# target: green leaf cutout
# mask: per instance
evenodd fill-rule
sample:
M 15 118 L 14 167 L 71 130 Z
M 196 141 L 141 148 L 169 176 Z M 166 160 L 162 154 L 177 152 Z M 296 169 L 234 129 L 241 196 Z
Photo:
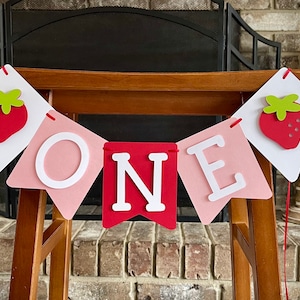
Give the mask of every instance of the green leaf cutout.
M 279 121 L 283 121 L 286 118 L 287 112 L 299 112 L 300 110 L 300 104 L 295 102 L 298 98 L 298 94 L 291 94 L 281 98 L 279 98 L 273 95 L 266 96 L 266 100 L 269 105 L 263 109 L 264 112 L 268 114 L 276 113 L 276 116 Z
M 17 98 L 19 98 L 21 94 L 21 90 L 17 89 L 15 89 L 5 93 L 1 91 L 0 92 L 0 104 L 2 112 L 7 115 L 10 113 L 12 106 L 15 107 L 20 107 L 24 105 L 24 102 L 21 100 Z

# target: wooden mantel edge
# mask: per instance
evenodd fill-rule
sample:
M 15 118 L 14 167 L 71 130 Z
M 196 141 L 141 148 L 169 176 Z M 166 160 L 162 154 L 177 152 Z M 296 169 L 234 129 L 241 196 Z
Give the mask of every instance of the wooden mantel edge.
M 81 90 L 126 91 L 217 91 L 237 91 L 250 92 L 258 90 L 261 86 L 275 74 L 277 70 L 241 71 L 219 72 L 173 73 L 141 73 L 89 71 L 62 70 L 52 69 L 21 68 L 15 68 L 34 88 L 42 90 L 45 89 Z M 291 71 L 300 79 L 300 69 Z

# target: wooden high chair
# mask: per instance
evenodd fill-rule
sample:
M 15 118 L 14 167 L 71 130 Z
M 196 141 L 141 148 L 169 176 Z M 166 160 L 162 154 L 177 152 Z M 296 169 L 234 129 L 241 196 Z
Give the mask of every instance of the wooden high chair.
M 134 114 L 167 115 L 218 115 L 229 116 L 241 106 L 241 99 L 256 91 L 276 72 L 274 71 L 221 72 L 209 73 L 119 73 L 18 68 L 21 74 L 36 90 L 49 91 L 49 101 L 57 111 L 74 117 L 78 114 Z M 53 221 L 49 228 L 44 231 L 44 223 L 46 200 L 45 191 L 22 189 L 20 192 L 10 290 L 10 299 L 36 299 L 40 264 L 51 252 L 50 279 L 49 295 L 52 300 L 67 299 L 68 290 L 71 238 L 71 222 L 64 219 L 54 206 L 53 213 Z M 278 261 L 274 199 L 258 200 L 232 199 L 231 204 L 231 238 L 232 250 L 233 294 L 235 299 L 250 300 L 250 265 L 252 269 L 255 298 L 260 300 L 281 299 Z M 270 164 L 260 154 L 256 153 L 258 160 L 267 179 L 272 187 L 272 174 Z M 300 69 L 295 74 L 300 78 Z

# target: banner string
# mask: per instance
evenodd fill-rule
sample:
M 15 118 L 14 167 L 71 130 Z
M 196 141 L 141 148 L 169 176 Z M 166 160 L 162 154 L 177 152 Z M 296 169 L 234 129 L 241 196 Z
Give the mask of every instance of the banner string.
M 282 78 L 285 79 L 291 71 L 291 70 L 292 69 L 288 68 L 285 73 L 284 73 Z
M 230 127 L 231 128 L 232 128 L 242 121 L 242 118 L 240 118 L 238 119 L 231 124 Z
M 48 113 L 46 113 L 46 116 L 52 120 L 55 121 L 55 117 L 54 117 Z
M 289 215 L 290 199 L 291 187 L 291 183 L 292 182 L 288 181 L 287 191 L 286 204 L 285 220 L 284 237 L 284 244 L 283 248 L 284 254 L 284 280 L 285 290 L 286 300 L 288 300 L 289 299 L 287 283 L 287 247 L 288 227 L 288 219 Z M 285 79 L 291 73 L 291 69 L 289 67 L 284 74 L 282 78 Z
M 291 184 L 289 180 L 288 183 L 287 191 L 286 204 L 285 220 L 284 237 L 284 243 L 283 247 L 284 255 L 284 280 L 285 290 L 286 300 L 288 300 L 289 299 L 287 283 L 287 246 L 288 228 L 288 219 L 290 203 L 290 198 Z
M 2 66 L 1 68 L 5 75 L 8 75 L 8 71 L 6 70 L 5 66 Z

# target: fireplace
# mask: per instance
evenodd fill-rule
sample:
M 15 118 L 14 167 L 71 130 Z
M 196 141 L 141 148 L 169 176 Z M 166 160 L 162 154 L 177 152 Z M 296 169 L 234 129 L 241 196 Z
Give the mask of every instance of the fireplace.
M 264 38 L 253 31 L 240 18 L 237 12 L 228 4 L 225 10 L 223 0 L 199 1 L 199 10 L 154 10 L 137 7 L 100 7 L 62 10 L 51 7 L 51 1 L 44 7 L 37 6 L 40 1 L 32 1 L 32 7 L 26 7 L 23 1 L 9 1 L 1 6 L 1 64 L 10 63 L 16 67 L 27 67 L 128 72 L 199 72 L 278 68 L 280 61 L 280 45 Z M 78 122 L 110 141 L 177 141 L 212 125 L 221 120 L 214 116 L 175 116 L 170 108 L 170 113 L 165 116 L 104 115 L 99 117 L 94 115 L 79 115 Z M 1 173 L 1 194 L 0 213 L 8 217 L 15 217 L 17 204 L 17 191 L 6 187 L 4 182 L 14 163 Z M 102 174 L 100 174 L 83 203 L 86 208 L 95 208 L 95 214 L 85 213 L 75 215 L 76 219 L 101 218 L 101 190 Z M 179 177 L 178 198 L 178 221 L 199 221 L 193 211 L 191 202 Z M 241 34 L 252 40 L 252 47 L 243 51 L 240 41 Z M 216 219 L 218 221 L 227 220 L 226 208 Z

